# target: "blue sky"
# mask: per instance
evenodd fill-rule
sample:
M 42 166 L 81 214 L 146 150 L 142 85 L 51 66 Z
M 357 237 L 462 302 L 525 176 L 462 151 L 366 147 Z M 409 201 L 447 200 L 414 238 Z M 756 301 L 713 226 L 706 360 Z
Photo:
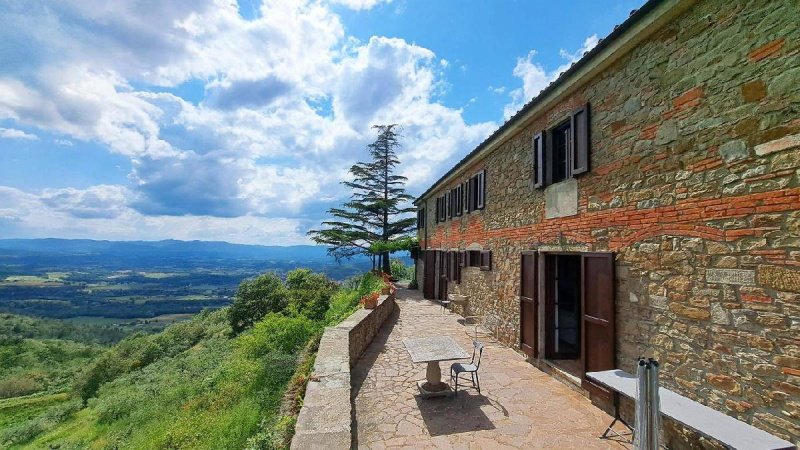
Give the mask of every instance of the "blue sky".
M 324 218 L 326 209 L 348 198 L 340 183 L 352 163 L 365 156 L 364 146 L 373 137 L 370 124 L 399 122 L 404 131 L 401 172 L 409 178 L 409 192 L 418 194 L 624 19 L 643 1 L 610 0 L 605 2 L 341 0 L 330 2 L 241 0 L 238 5 L 225 0 L 179 0 L 164 2 L 117 0 L 39 1 L 0 4 L 0 187 L 0 237 L 56 237 L 110 239 L 195 239 L 282 245 L 308 242 L 304 233 Z

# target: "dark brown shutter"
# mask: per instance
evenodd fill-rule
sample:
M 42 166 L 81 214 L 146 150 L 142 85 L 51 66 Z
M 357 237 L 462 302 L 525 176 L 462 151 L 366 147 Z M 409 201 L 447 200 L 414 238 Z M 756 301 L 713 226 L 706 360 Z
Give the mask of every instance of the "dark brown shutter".
M 573 176 L 587 172 L 589 167 L 589 145 L 590 141 L 589 130 L 589 104 L 573 112 L 571 119 L 571 141 L 572 145 L 571 164 L 571 172 Z
M 480 270 L 487 271 L 492 270 L 492 256 L 491 251 L 482 251 L 480 254 Z
M 524 251 L 521 256 L 520 281 L 520 349 L 527 355 L 534 358 L 538 356 L 538 300 L 537 296 L 538 282 L 538 273 L 537 269 L 538 253 L 531 251 Z
M 544 186 L 544 162 L 545 152 L 544 141 L 545 133 L 539 132 L 533 137 L 533 150 L 534 168 L 533 172 L 534 186 L 536 188 L 540 188 Z
M 478 173 L 478 188 L 477 205 L 477 209 L 483 209 L 485 206 L 485 198 L 486 188 L 485 177 L 487 171 L 483 170 Z
M 582 327 L 582 345 L 583 375 L 582 386 L 591 392 L 608 398 L 610 393 L 605 389 L 587 379 L 584 373 L 589 372 L 616 369 L 615 350 L 614 258 L 613 253 L 582 253 L 581 288 L 582 310 L 583 314 Z
M 431 250 L 426 250 L 424 253 L 423 280 L 423 294 L 425 299 L 433 299 L 435 296 L 435 290 L 436 258 L 436 252 Z
M 553 184 L 553 172 L 552 167 L 548 167 L 549 162 L 554 160 L 553 151 L 553 132 L 549 130 L 544 133 L 544 155 L 542 163 L 543 178 L 543 186 L 548 186 Z
M 460 183 L 455 189 L 456 194 L 455 199 L 455 210 L 456 216 L 462 216 L 463 212 L 463 195 L 462 186 Z

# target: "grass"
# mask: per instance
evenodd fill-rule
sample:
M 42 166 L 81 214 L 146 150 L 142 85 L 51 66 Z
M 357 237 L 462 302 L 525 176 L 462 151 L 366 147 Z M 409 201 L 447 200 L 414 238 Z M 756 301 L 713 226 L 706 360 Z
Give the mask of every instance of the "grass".
M 54 394 L 36 394 L 27 396 L 4 399 L 0 399 L 0 429 L 5 429 L 9 427 L 34 418 L 40 415 L 51 407 L 69 400 L 69 393 L 56 393 Z
M 84 407 L 76 396 L 58 393 L 0 401 L 0 446 L 15 449 L 57 448 L 62 449 L 148 449 L 289 448 L 323 327 L 339 323 L 358 309 L 360 297 L 383 288 L 382 279 L 370 274 L 340 288 L 331 298 L 324 319 L 313 320 L 301 315 L 270 313 L 247 331 L 232 337 L 226 309 L 203 313 L 168 327 L 160 334 L 130 336 L 87 365 L 75 384 L 88 400 Z M 158 320 L 180 320 L 179 315 L 160 316 Z

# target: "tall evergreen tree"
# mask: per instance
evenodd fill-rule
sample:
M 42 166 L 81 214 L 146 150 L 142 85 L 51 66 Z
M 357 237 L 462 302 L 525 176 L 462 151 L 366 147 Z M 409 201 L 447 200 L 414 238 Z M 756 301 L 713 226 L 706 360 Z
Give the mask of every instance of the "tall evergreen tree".
M 350 200 L 338 208 L 331 208 L 328 212 L 334 219 L 322 222 L 325 229 L 319 230 L 312 230 L 308 233 L 316 243 L 330 246 L 328 252 L 338 259 L 351 257 L 360 254 L 379 256 L 381 269 L 387 273 L 391 273 L 389 254 L 394 250 L 402 249 L 414 226 L 416 219 L 407 215 L 415 210 L 409 202 L 414 198 L 406 193 L 404 186 L 407 178 L 393 173 L 399 162 L 396 155 L 396 149 L 400 147 L 398 128 L 396 124 L 374 126 L 378 134 L 376 140 L 368 146 L 372 161 L 355 163 L 349 171 L 353 177 L 352 181 L 346 181 L 342 183 L 351 188 L 353 192 Z

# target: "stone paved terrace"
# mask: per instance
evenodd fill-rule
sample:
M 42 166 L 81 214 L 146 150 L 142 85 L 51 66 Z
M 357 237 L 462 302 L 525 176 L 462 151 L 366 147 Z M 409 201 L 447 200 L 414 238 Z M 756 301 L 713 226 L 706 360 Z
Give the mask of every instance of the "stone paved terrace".
M 493 341 L 488 341 L 480 371 L 482 394 L 472 390 L 459 391 L 458 398 L 419 399 L 416 381 L 425 379 L 425 364 L 413 364 L 402 342 L 403 338 L 450 335 L 466 350 L 471 351 L 471 340 L 458 320 L 460 316 L 442 311 L 438 304 L 421 298 L 419 291 L 399 290 L 397 300 L 398 309 L 389 319 L 353 369 L 352 378 L 355 409 L 355 442 L 358 448 L 411 448 L 462 449 L 543 448 L 620 449 L 631 447 L 618 442 L 598 439 L 612 418 L 590 403 L 588 399 L 526 362 L 520 354 Z M 449 362 L 441 362 L 443 378 L 449 374 Z

